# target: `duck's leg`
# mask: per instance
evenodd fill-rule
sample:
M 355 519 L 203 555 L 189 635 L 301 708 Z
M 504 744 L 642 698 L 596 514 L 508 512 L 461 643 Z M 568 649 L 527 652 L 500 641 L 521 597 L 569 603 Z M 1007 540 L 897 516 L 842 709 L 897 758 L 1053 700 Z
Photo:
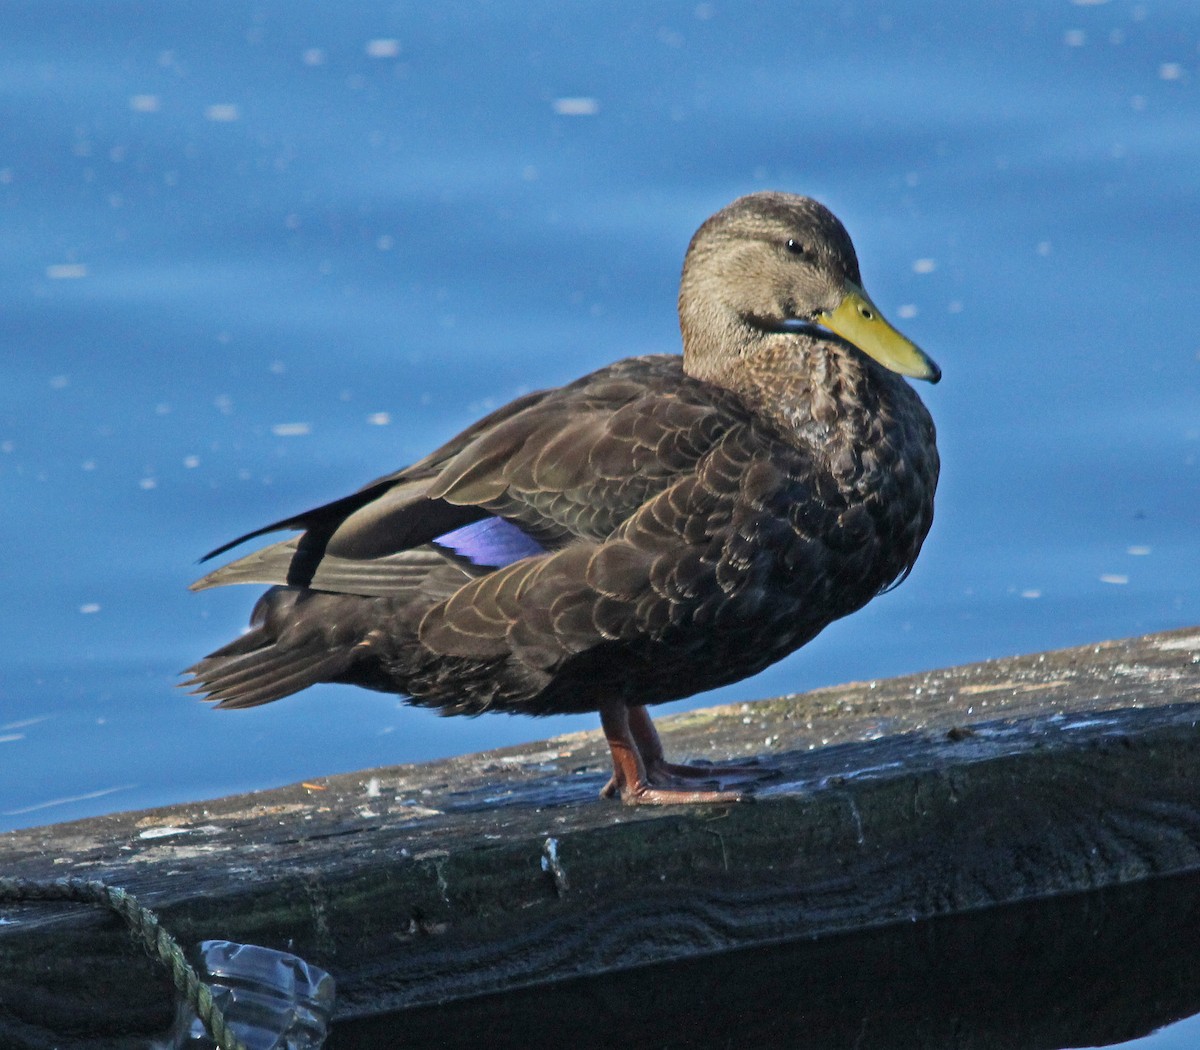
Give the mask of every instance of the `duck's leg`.
M 704 774 L 692 767 L 673 766 L 663 760 L 661 743 L 644 707 L 631 707 L 620 701 L 613 701 L 600 706 L 601 724 L 612 753 L 614 774 L 601 792 L 602 798 L 618 795 L 624 804 L 660 804 L 730 803 L 742 800 L 744 796 L 736 791 L 704 790 L 670 785 L 675 776 L 674 769 L 690 770 L 690 777 L 712 780 L 719 771 L 710 768 Z M 643 741 L 651 748 L 650 763 L 644 762 Z M 652 765 L 658 776 L 658 783 L 647 765 Z
M 744 764 L 715 765 L 710 763 L 686 764 L 667 762 L 659 735 L 645 706 L 630 706 L 628 714 L 630 730 L 651 781 L 657 783 L 670 779 L 719 781 L 726 778 L 741 779 L 764 779 L 774 775 L 773 771 L 758 764 L 755 758 Z

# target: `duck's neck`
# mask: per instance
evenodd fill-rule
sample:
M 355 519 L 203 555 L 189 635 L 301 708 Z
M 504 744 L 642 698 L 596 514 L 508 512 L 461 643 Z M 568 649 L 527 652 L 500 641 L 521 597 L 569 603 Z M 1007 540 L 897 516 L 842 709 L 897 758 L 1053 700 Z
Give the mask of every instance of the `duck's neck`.
M 757 413 L 770 419 L 784 432 L 818 445 L 850 438 L 869 421 L 868 374 L 873 364 L 837 340 L 799 333 L 768 331 L 732 314 L 692 319 L 685 314 L 680 315 L 684 341 L 684 369 L 691 376 L 734 391 Z

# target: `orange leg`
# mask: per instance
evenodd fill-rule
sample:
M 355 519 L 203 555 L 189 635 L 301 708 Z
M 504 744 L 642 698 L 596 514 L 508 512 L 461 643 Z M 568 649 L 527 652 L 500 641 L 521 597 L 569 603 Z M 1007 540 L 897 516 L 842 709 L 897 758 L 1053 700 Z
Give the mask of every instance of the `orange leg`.
M 742 800 L 745 796 L 737 791 L 700 790 L 679 783 L 688 780 L 718 781 L 722 774 L 756 773 L 761 777 L 762 771 L 736 767 L 690 766 L 666 762 L 660 739 L 644 706 L 630 706 L 618 700 L 600 707 L 601 723 L 612 754 L 614 773 L 600 795 L 610 798 L 618 795 L 625 804 L 661 804 L 728 803 Z

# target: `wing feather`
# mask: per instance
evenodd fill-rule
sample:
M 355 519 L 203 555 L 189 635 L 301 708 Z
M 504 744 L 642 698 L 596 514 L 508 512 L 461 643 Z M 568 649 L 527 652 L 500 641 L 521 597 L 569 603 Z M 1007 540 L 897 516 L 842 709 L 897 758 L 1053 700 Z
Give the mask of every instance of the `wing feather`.
M 625 360 L 559 389 L 528 395 L 486 417 L 416 464 L 373 482 L 353 494 L 268 525 L 215 550 L 210 558 L 242 542 L 277 529 L 302 528 L 303 536 L 266 547 L 204 577 L 192 586 L 196 589 L 239 583 L 289 584 L 344 593 L 392 597 L 417 593 L 440 559 L 461 565 L 463 578 L 486 573 L 496 564 L 564 549 L 580 538 L 603 543 L 645 504 L 694 472 L 702 459 L 725 480 L 740 464 L 711 465 L 710 449 L 741 417 L 740 401 L 684 376 L 679 357 L 663 356 Z M 504 543 L 484 544 L 489 554 L 478 556 L 479 538 L 469 527 L 492 518 L 512 526 Z M 618 564 L 601 562 L 617 587 Z M 440 537 L 460 537 L 438 549 Z

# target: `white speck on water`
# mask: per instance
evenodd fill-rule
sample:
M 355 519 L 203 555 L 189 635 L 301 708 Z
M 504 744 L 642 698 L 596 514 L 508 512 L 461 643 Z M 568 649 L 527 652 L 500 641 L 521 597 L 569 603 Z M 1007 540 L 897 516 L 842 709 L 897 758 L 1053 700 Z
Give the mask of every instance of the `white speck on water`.
M 1109 584 L 1122 585 L 1129 583 L 1129 576 L 1122 574 L 1102 574 L 1099 578 L 1101 582 Z
M 222 394 L 215 398 L 213 404 L 223 415 L 230 415 L 233 411 L 233 399 L 228 395 Z
M 914 273 L 919 274 L 928 274 L 934 272 L 937 266 L 936 261 L 932 258 L 919 258 L 913 262 L 912 267 Z
M 394 245 L 394 238 L 389 235 L 380 235 L 376 241 L 376 248 L 380 251 L 388 251 L 392 249 Z
M 1078 29 L 1071 29 L 1064 32 L 1064 45 L 1071 47 L 1083 47 L 1086 43 L 1086 34 L 1084 30 Z
M 271 362 L 269 366 L 269 371 L 273 374 L 278 375 L 282 375 L 286 373 L 286 364 L 282 361 L 277 359 Z
M 129 103 L 130 109 L 135 112 L 144 113 L 151 113 L 158 112 L 160 108 L 160 100 L 158 96 L 151 94 L 138 94 L 131 96 Z
M 134 783 L 114 786 L 83 794 L 56 798 L 20 808 L 3 811 L 4 816 L 18 816 L 58 806 L 96 799 L 112 794 L 133 789 L 140 785 Z
M 0 743 L 14 742 L 25 738 L 25 733 L 9 733 L 11 734 L 0 735 Z
M 1171 62 L 1166 63 L 1162 63 L 1159 68 L 1159 78 L 1165 81 L 1177 81 L 1183 78 L 1183 68 L 1180 63 Z
M 171 414 L 172 409 L 170 405 L 166 403 L 160 403 L 155 406 L 154 411 L 156 415 L 163 416 Z
M 271 432 L 274 436 L 283 437 L 305 436 L 311 433 L 311 424 L 302 422 L 286 423 L 276 424 L 271 427 Z
M 1141 95 L 1135 95 L 1131 97 L 1130 102 L 1131 107 L 1136 111 L 1140 112 L 1145 110 L 1147 105 L 1147 100 L 1145 96 Z
M 599 111 L 599 103 L 594 97 L 564 97 L 553 100 L 552 107 L 555 114 L 563 116 L 589 116 L 596 115 Z
M 201 461 L 199 457 L 195 455 L 187 455 L 182 461 L 185 468 L 192 469 L 198 467 Z
M 1135 545 L 1127 547 L 1127 554 L 1135 556 L 1145 556 L 1150 554 L 1152 549 L 1150 546 L 1142 545 Z
M 101 609 L 101 604 L 93 602 L 91 603 L 85 603 L 79 607 L 79 612 L 83 614 L 93 614 L 99 612 Z
M 963 309 L 963 305 L 961 301 L 957 300 L 952 300 L 947 306 L 947 312 L 954 314 L 961 313 Z
M 400 41 L 393 38 L 377 38 L 367 42 L 365 49 L 367 56 L 374 58 L 393 58 L 399 55 L 401 48 Z
M 214 122 L 234 122 L 240 119 L 240 111 L 238 105 L 233 103 L 222 103 L 207 106 L 205 110 L 205 118 Z
M 156 478 L 152 477 L 144 477 L 139 482 L 139 487 L 146 492 L 157 488 L 158 482 Z
M 320 66 L 326 63 L 326 54 L 322 48 L 308 48 L 302 54 L 302 60 L 305 65 L 312 67 Z
M 1039 589 L 1027 589 L 1020 592 L 1020 597 L 1027 599 L 1039 599 L 1042 595 L 1042 591 Z
M 60 375 L 50 378 L 49 383 L 51 389 L 58 390 L 66 388 L 70 383 L 70 378 L 65 375 Z
M 910 319 L 916 317 L 919 312 L 918 307 L 913 304 L 904 304 L 899 307 L 897 311 L 898 316 L 903 319 Z
M 43 715 L 35 717 L 13 721 L 0 726 L 0 730 L 8 731 L 27 728 L 49 719 L 50 716 Z
M 86 265 L 81 263 L 66 263 L 47 266 L 46 271 L 46 276 L 51 279 L 76 279 L 88 277 L 88 269 Z
M 1037 243 L 1035 250 L 1038 255 L 1042 257 L 1048 257 L 1052 252 L 1052 243 L 1048 240 L 1044 240 Z
M 385 426 L 391 424 L 391 418 L 389 412 L 377 412 L 370 414 L 367 418 L 367 422 L 372 425 L 381 426 Z

